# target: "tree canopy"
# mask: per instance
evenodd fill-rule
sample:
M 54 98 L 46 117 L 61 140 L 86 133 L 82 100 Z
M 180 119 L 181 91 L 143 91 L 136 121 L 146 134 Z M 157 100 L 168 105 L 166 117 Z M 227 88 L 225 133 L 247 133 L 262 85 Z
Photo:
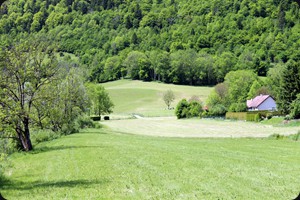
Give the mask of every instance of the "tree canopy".
M 100 82 L 115 80 L 124 77 L 149 81 L 157 80 L 169 83 L 200 85 L 213 85 L 224 81 L 225 75 L 229 72 L 235 70 L 253 70 L 255 74 L 265 76 L 270 68 L 279 63 L 286 63 L 290 60 L 298 60 L 300 56 L 299 52 L 300 40 L 299 6 L 296 1 L 260 0 L 255 1 L 245 0 L 238 1 L 228 0 L 223 1 L 217 0 L 208 1 L 204 0 L 194 1 L 175 0 L 161 1 L 142 0 L 138 1 L 112 0 L 99 1 L 77 0 L 72 1 L 60 0 L 51 0 L 47 1 L 37 0 L 11 0 L 2 5 L 0 11 L 0 46 L 7 46 L 14 40 L 31 35 L 48 35 L 50 41 L 60 43 L 58 51 L 75 55 L 88 72 L 89 80 Z

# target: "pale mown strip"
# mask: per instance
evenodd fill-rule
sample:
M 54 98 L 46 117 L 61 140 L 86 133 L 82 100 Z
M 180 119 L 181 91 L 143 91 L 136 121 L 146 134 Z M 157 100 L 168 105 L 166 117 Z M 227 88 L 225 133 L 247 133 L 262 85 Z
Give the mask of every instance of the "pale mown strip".
M 151 118 L 144 118 L 124 120 L 114 120 L 101 123 L 112 129 L 113 131 L 125 133 L 141 135 L 157 136 L 170 137 L 199 137 L 201 138 L 214 137 L 267 137 L 273 134 L 289 135 L 298 133 L 300 127 L 275 127 L 271 125 L 266 125 L 258 123 L 239 121 L 220 120 L 202 119 L 194 119 L 178 120 L 174 117 L 155 117 Z

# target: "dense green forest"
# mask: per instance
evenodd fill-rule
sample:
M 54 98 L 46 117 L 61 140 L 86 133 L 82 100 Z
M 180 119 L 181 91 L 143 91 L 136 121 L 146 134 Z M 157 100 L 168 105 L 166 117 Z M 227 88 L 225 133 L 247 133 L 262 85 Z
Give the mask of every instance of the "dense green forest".
M 0 11 L 0 46 L 9 46 L 14 42 L 35 35 L 44 36 L 57 45 L 60 55 L 67 55 L 71 58 L 78 57 L 78 64 L 84 68 L 90 81 L 102 82 L 124 78 L 139 79 L 149 81 L 156 80 L 168 83 L 198 85 L 213 85 L 224 81 L 225 76 L 229 71 L 245 69 L 254 71 L 257 75 L 264 76 L 274 65 L 300 59 L 300 35 L 299 6 L 296 1 L 288 0 L 191 0 L 141 0 L 137 1 L 117 0 L 9 0 L 2 5 Z

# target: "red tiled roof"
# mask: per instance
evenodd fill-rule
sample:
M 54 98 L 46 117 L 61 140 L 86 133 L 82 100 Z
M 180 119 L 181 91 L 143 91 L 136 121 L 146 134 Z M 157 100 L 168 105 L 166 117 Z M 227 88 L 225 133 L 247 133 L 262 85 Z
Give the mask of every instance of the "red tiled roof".
M 256 108 L 260 105 L 267 99 L 271 96 L 269 95 L 260 95 L 258 96 L 253 99 L 249 100 L 247 100 L 247 107 L 250 108 Z

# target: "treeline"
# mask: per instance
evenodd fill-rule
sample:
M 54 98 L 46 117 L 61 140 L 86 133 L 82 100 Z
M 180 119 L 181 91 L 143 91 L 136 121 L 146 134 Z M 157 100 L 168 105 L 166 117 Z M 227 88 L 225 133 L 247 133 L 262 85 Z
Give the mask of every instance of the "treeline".
M 149 80 L 157 80 L 169 83 L 200 85 L 212 85 L 223 81 L 226 74 L 231 71 L 245 69 L 252 70 L 258 75 L 265 76 L 270 68 L 277 64 L 299 59 L 300 36 L 299 7 L 296 1 L 288 0 L 284 1 L 276 0 L 224 0 L 198 1 L 170 0 L 166 1 L 158 0 L 142 0 L 138 1 L 110 0 L 91 1 L 83 0 L 20 0 L 11 0 L 2 5 L 0 12 L 0 44 L 6 46 L 14 40 L 31 34 L 46 35 L 54 42 L 59 44 L 59 52 L 74 54 L 80 58 L 80 64 L 85 66 L 90 81 L 104 82 L 126 77 L 134 79 Z

